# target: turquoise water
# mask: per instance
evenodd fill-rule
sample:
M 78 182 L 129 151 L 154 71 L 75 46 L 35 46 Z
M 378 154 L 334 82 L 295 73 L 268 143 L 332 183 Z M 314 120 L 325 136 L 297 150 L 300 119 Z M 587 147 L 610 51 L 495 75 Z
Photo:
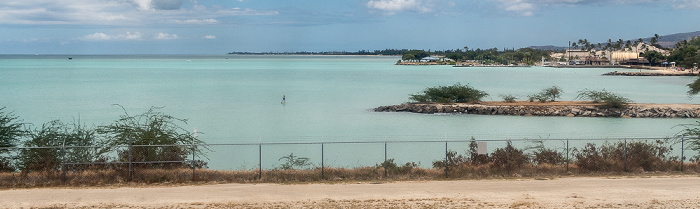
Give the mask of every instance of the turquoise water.
M 556 84 L 565 90 L 561 100 L 572 100 L 582 89 L 606 90 L 619 93 L 641 103 L 695 103 L 685 93 L 692 77 L 626 77 L 600 76 L 611 69 L 561 69 L 537 67 L 525 68 L 455 68 L 448 66 L 395 66 L 398 57 L 315 56 L 237 56 L 231 55 L 209 56 L 125 56 L 67 56 L 0 55 L 0 106 L 4 106 L 26 122 L 38 125 L 56 119 L 66 121 L 79 120 L 83 123 L 98 125 L 109 124 L 123 114 L 123 109 L 112 104 L 121 104 L 131 114 L 142 113 L 152 106 L 162 106 L 165 113 L 190 120 L 185 128 L 198 130 L 202 140 L 208 143 L 234 143 L 336 141 L 424 140 L 468 139 L 473 136 L 478 139 L 653 137 L 671 136 L 681 130 L 673 127 L 679 124 L 694 123 L 695 119 L 580 118 L 460 115 L 442 114 L 428 115 L 405 113 L 377 113 L 370 111 L 374 107 L 407 102 L 409 94 L 420 92 L 427 87 L 459 83 L 468 84 L 492 95 L 485 100 L 500 100 L 499 94 L 529 95 Z M 286 95 L 286 104 L 281 104 L 282 95 Z

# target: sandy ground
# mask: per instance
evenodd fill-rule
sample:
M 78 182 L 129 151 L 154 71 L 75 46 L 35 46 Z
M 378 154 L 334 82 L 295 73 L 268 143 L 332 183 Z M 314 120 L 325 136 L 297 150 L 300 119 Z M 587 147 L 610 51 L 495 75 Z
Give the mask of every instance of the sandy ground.
M 700 207 L 700 176 L 655 176 L 651 177 L 566 177 L 551 179 L 470 180 L 411 182 L 379 182 L 328 184 L 295 184 L 291 185 L 271 184 L 227 184 L 137 188 L 131 187 L 114 188 L 42 189 L 17 189 L 0 191 L 0 207 L 5 208 L 51 207 L 120 208 L 696 208 Z
M 683 71 L 678 70 L 670 67 L 648 67 L 648 69 L 646 72 L 664 73 L 671 74 L 681 74 L 690 73 L 691 71 L 691 69 L 687 69 Z M 696 74 L 700 73 L 697 71 L 692 72 Z

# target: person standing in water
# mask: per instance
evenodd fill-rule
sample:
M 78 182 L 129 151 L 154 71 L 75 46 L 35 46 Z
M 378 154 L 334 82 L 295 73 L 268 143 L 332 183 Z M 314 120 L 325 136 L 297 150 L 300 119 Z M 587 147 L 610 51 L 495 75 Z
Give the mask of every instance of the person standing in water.
M 285 104 L 286 102 L 286 95 L 283 95 L 282 102 L 280 103 Z

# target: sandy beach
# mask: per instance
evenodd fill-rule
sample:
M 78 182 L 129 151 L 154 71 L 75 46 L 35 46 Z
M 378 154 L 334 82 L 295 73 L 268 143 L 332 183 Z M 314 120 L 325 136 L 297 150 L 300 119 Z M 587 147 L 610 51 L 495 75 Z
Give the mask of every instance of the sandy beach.
M 381 182 L 356 182 L 333 184 L 230 184 L 192 185 L 168 187 L 72 188 L 15 189 L 0 191 L 0 206 L 10 208 L 58 207 L 109 208 L 694 208 L 700 204 L 700 176 L 662 176 L 564 177 L 549 179 L 503 179 L 435 181 Z

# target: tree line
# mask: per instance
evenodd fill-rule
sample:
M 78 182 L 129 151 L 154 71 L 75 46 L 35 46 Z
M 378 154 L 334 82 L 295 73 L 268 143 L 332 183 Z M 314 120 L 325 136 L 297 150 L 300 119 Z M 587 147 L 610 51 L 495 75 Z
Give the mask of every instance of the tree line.
M 574 49 L 580 49 L 586 51 L 590 51 L 594 50 L 601 51 L 633 51 L 638 52 L 641 57 L 645 57 L 650 63 L 650 65 L 658 65 L 661 61 L 665 60 L 668 62 L 676 62 L 677 66 L 687 68 L 697 67 L 696 63 L 700 63 L 700 37 L 693 37 L 688 40 L 684 40 L 677 42 L 673 48 L 668 48 L 658 44 L 661 38 L 658 34 L 654 34 L 654 36 L 650 38 L 648 45 L 642 37 L 634 41 L 619 39 L 614 42 L 609 38 L 606 43 L 599 43 L 595 44 L 591 43 L 586 39 L 580 39 L 576 42 L 571 43 L 570 47 Z M 660 49 L 669 51 L 670 55 L 667 56 L 657 51 L 650 50 L 651 46 Z
M 292 52 L 230 52 L 227 54 L 246 55 L 375 55 L 396 56 L 401 55 L 410 50 L 406 49 L 384 49 L 382 50 L 369 50 L 347 51 L 328 51 L 312 52 L 308 51 Z
M 688 40 L 684 40 L 677 42 L 673 48 L 667 48 L 659 44 L 661 37 L 656 34 L 650 38 L 648 44 L 644 39 L 640 38 L 633 41 L 620 39 L 616 41 L 609 39 L 604 43 L 592 43 L 586 39 L 581 39 L 570 43 L 569 48 L 591 52 L 594 57 L 593 51 L 602 51 L 601 56 L 606 58 L 606 51 L 624 51 L 637 52 L 641 57 L 645 57 L 649 61 L 651 65 L 658 65 L 663 61 L 672 62 L 676 62 L 678 67 L 690 68 L 697 67 L 696 63 L 700 63 L 700 37 L 694 37 Z M 433 56 L 442 56 L 457 61 L 477 60 L 485 64 L 522 64 L 533 65 L 537 62 L 543 59 L 551 61 L 553 52 L 566 52 L 566 49 L 558 51 L 552 50 L 543 50 L 530 48 L 510 49 L 505 49 L 499 50 L 498 48 L 484 49 L 471 49 L 467 46 L 462 49 L 430 51 L 420 50 L 401 50 L 402 60 L 419 60 L 426 57 Z M 670 51 L 670 55 L 666 56 L 660 52 L 653 50 L 649 50 L 653 47 L 664 50 Z M 567 61 L 563 57 L 563 61 Z
M 547 60 L 551 59 L 552 50 L 542 50 L 530 48 L 508 49 L 499 50 L 498 48 L 486 49 L 469 49 L 469 47 L 465 47 L 462 49 L 438 51 L 434 52 L 419 50 L 410 50 L 405 52 L 402 56 L 402 60 L 418 60 L 432 55 L 441 56 L 457 61 L 478 60 L 485 64 L 502 64 L 506 65 L 511 64 L 520 64 L 533 65 L 538 62 L 543 58 Z

